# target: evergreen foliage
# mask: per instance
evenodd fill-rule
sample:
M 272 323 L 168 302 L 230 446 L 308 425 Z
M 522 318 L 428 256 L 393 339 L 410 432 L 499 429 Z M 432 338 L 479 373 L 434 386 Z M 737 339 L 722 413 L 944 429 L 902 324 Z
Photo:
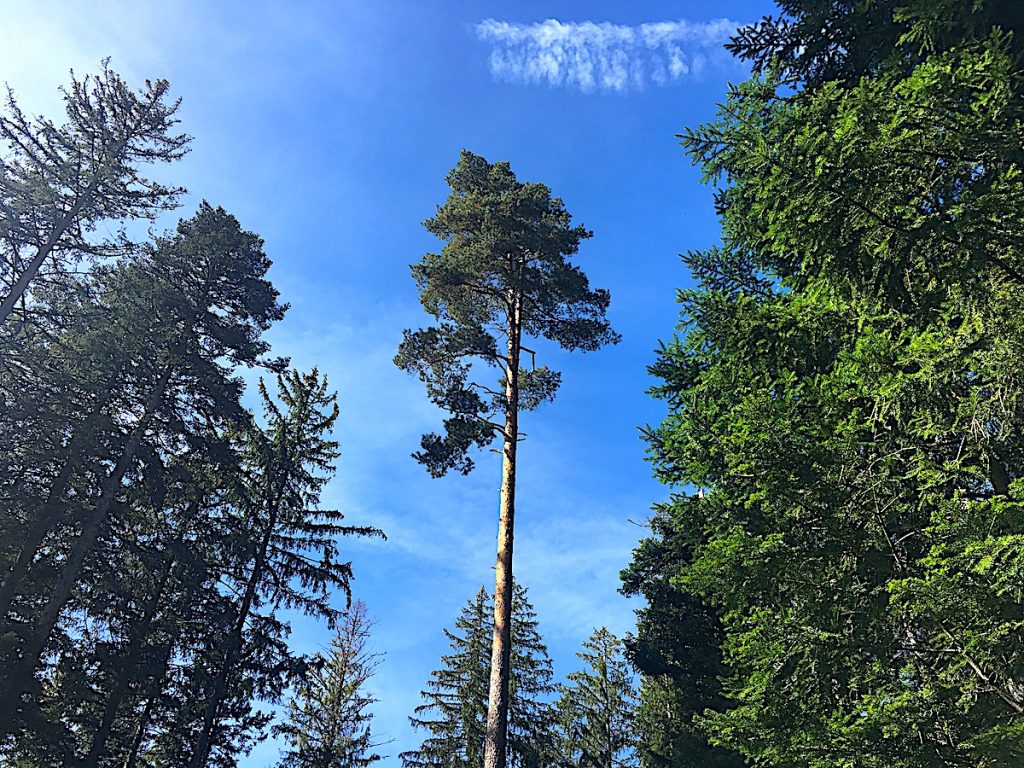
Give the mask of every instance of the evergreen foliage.
M 167 84 L 161 80 L 135 95 L 106 65 L 99 76 L 73 80 L 65 99 L 70 120 L 64 127 L 22 115 L 12 97 L 0 127 L 0 250 L 4 295 L 15 300 L 0 322 L 0 584 L 0 762 L 6 765 L 140 768 L 230 766 L 267 732 L 269 718 L 260 702 L 275 702 L 308 665 L 288 647 L 289 627 L 280 617 L 286 607 L 334 622 L 340 615 L 330 601 L 334 591 L 347 591 L 352 567 L 339 556 L 338 536 L 379 532 L 342 524 L 340 513 L 318 509 L 318 499 L 338 455 L 329 434 L 338 410 L 322 376 L 285 370 L 287 361 L 271 357 L 263 335 L 286 311 L 266 276 L 270 265 L 261 240 L 225 211 L 205 203 L 173 232 L 144 243 L 99 238 L 96 226 L 145 221 L 172 205 L 179 190 L 143 178 L 140 165 L 177 159 L 186 149 L 188 137 L 174 134 L 176 103 L 166 103 Z M 277 394 L 260 387 L 265 410 L 262 423 L 242 406 L 242 367 L 260 367 L 279 374 Z
M 568 682 L 560 687 L 558 710 L 560 736 L 560 760 L 563 765 L 590 768 L 627 768 L 638 765 L 637 750 L 638 743 L 635 723 L 636 693 L 623 642 L 603 627 L 594 631 L 577 655 L 584 663 L 584 668 L 568 675 Z
M 1024 196 L 1021 180 L 1022 83 L 1019 4 L 994 1 L 843 4 L 808 0 L 782 3 L 786 17 L 741 32 L 736 49 L 764 66 L 759 77 L 732 90 L 716 121 L 683 134 L 683 143 L 711 180 L 725 180 L 717 194 L 723 229 L 723 247 L 687 257 L 702 285 L 681 293 L 684 335 L 668 343 L 654 369 L 671 414 L 649 437 L 658 476 L 679 489 L 662 516 L 681 552 L 669 571 L 669 583 L 711 606 L 721 621 L 726 707 L 714 704 L 697 718 L 714 743 L 736 749 L 759 766 L 939 766 L 1010 766 L 1022 760 L 1024 638 L 1018 576 L 1024 532 L 1019 526 L 1021 390 L 1014 361 L 1021 346 Z M 707 490 L 693 497 L 682 492 L 686 485 Z
M 136 93 L 104 62 L 99 75 L 74 78 L 63 92 L 67 122 L 59 126 L 45 117 L 32 118 L 24 113 L 9 90 L 6 114 L 0 115 L 0 213 L 0 323 L 4 323 L 20 302 L 23 315 L 34 308 L 30 289 L 41 282 L 60 285 L 72 280 L 72 268 L 85 257 L 116 254 L 130 245 L 123 237 L 103 240 L 91 236 L 100 223 L 150 219 L 161 211 L 173 208 L 182 189 L 164 185 L 141 176 L 142 165 L 179 160 L 188 149 L 189 136 L 175 133 L 179 101 L 168 101 L 169 84 L 165 81 L 146 82 L 146 88 Z
M 369 638 L 372 625 L 363 602 L 356 599 L 342 615 L 328 655 L 318 654 L 311 660 L 307 677 L 298 684 L 295 696 L 289 704 L 287 722 L 276 730 L 287 738 L 289 747 L 279 764 L 279 768 L 365 768 L 382 758 L 372 750 L 379 745 L 371 736 L 372 713 L 367 710 L 376 700 L 367 693 L 366 686 L 380 662 L 381 654 L 369 650 Z
M 670 509 L 660 509 L 650 521 L 652 536 L 640 542 L 634 552 L 632 563 L 622 572 L 623 594 L 642 596 L 648 604 L 637 611 L 637 635 L 626 637 L 627 656 L 641 677 L 639 702 L 636 715 L 640 764 L 646 768 L 740 768 L 745 763 L 736 752 L 711 745 L 694 719 L 706 710 L 721 711 L 727 706 L 719 681 L 728 671 L 722 659 L 721 643 L 723 636 L 720 618 L 714 608 L 679 586 L 676 579 L 692 559 L 684 538 L 674 527 Z
M 404 768 L 480 768 L 484 765 L 487 709 L 490 672 L 490 649 L 493 630 L 492 602 L 485 588 L 481 588 L 456 619 L 453 630 L 444 630 L 453 652 L 442 658 L 443 667 L 431 673 L 431 678 L 422 694 L 425 703 L 418 707 L 410 722 L 429 733 L 418 750 L 400 754 Z M 553 691 L 551 663 L 539 632 L 536 617 L 524 588 L 516 584 L 513 604 L 512 633 L 511 693 L 507 763 L 515 768 L 542 768 L 550 764 L 554 751 L 554 709 L 549 699 Z

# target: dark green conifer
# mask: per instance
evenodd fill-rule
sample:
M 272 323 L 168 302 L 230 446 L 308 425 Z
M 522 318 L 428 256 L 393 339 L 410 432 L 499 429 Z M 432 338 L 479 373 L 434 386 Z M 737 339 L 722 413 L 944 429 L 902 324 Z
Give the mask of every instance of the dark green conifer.
M 493 624 L 491 600 L 482 586 L 456 620 L 454 630 L 444 630 L 454 653 L 442 657 L 443 668 L 433 671 L 426 691 L 422 693 L 425 703 L 418 707 L 410 722 L 429 733 L 419 749 L 399 755 L 407 768 L 483 768 L 485 756 L 486 724 L 490 671 L 490 653 Z M 516 585 L 512 618 L 513 642 L 511 698 L 507 763 L 518 768 L 539 768 L 549 765 L 553 755 L 554 714 L 549 698 L 553 691 L 551 663 L 539 632 L 536 618 L 523 587 Z
M 363 601 L 355 600 L 339 620 L 338 629 L 328 653 L 313 656 L 307 676 L 296 686 L 296 694 L 289 704 L 286 722 L 276 730 L 287 739 L 289 746 L 279 764 L 279 768 L 364 768 L 382 759 L 374 750 L 381 743 L 375 741 L 371 732 L 372 713 L 368 709 L 376 700 L 366 691 L 367 684 L 380 662 L 382 654 L 373 652 L 369 647 L 371 624 Z

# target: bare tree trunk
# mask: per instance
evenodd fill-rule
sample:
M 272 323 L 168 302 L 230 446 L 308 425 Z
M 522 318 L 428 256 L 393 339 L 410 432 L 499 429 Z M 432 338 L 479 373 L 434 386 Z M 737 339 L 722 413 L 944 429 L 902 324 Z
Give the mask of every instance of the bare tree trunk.
M 0 323 L 4 322 L 12 312 L 16 304 L 26 292 L 31 281 L 35 278 L 46 259 L 52 252 L 63 235 L 72 224 L 86 205 L 91 203 L 99 182 L 98 176 L 77 200 L 69 211 L 58 220 L 45 243 L 39 247 L 35 256 L 14 282 L 8 294 L 0 303 Z
M 507 756 L 507 744 L 511 643 L 511 616 L 513 591 L 512 562 L 513 551 L 516 475 L 516 453 L 518 437 L 518 382 L 521 332 L 519 297 L 512 300 L 512 309 L 508 340 L 508 366 L 506 370 L 505 421 L 497 553 L 495 571 L 494 618 L 484 768 L 505 768 Z

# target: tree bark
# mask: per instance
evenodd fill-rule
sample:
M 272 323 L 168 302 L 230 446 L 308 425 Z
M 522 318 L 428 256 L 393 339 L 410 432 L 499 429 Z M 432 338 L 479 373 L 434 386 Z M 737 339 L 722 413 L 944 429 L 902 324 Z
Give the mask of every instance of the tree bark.
M 513 554 L 519 395 L 518 380 L 521 348 L 520 297 L 514 296 L 511 302 L 511 319 L 508 337 L 508 365 L 506 369 L 505 416 L 502 474 L 495 574 L 494 619 L 484 764 L 484 768 L 505 768 L 507 757 L 507 744 L 511 642 L 511 615 L 513 588 L 512 561 Z

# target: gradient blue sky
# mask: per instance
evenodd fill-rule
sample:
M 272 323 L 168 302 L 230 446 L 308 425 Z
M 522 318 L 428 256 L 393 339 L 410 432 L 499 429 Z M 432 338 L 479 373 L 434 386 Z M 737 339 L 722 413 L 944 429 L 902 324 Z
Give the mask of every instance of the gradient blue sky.
M 661 2 L 489 2 L 485 0 L 266 2 L 5 0 L 0 27 L 0 74 L 28 111 L 57 116 L 57 90 L 69 71 L 90 72 L 104 56 L 132 83 L 162 76 L 182 99 L 183 128 L 195 137 L 192 152 L 165 175 L 190 189 L 179 215 L 190 215 L 200 198 L 225 207 L 266 240 L 274 281 L 293 308 L 270 336 L 276 350 L 301 367 L 320 366 L 340 393 L 342 461 L 324 501 L 345 511 L 351 523 L 380 525 L 389 541 L 346 541 L 356 574 L 354 591 L 376 619 L 375 646 L 387 656 L 375 679 L 377 733 L 391 739 L 382 766 L 399 766 L 396 754 L 420 743 L 406 720 L 446 645 L 441 633 L 481 584 L 491 584 L 500 467 L 496 456 L 481 455 L 474 474 L 433 480 L 408 455 L 439 420 L 419 384 L 398 371 L 391 362 L 403 328 L 426 324 L 407 266 L 438 245 L 419 225 L 447 195 L 444 178 L 462 148 L 511 164 L 521 179 L 547 182 L 576 219 L 596 232 L 579 257 L 593 284 L 612 290 L 611 319 L 624 338 L 618 347 L 583 356 L 542 348 L 543 361 L 564 371 L 559 399 L 523 419 L 528 438 L 521 449 L 515 573 L 529 589 L 559 678 L 575 668 L 574 651 L 596 625 L 622 634 L 631 630 L 635 605 L 618 595 L 618 573 L 628 562 L 651 504 L 667 495 L 651 478 L 637 426 L 658 421 L 662 407 L 645 395 L 657 340 L 671 336 L 678 315 L 673 294 L 690 279 L 676 254 L 717 241 L 711 198 L 673 134 L 710 117 L 728 82 L 743 79 L 745 70 L 719 50 L 723 31 L 773 10 L 768 0 Z M 327 642 L 325 629 L 301 619 L 294 622 L 294 645 L 310 651 Z M 240 763 L 246 768 L 272 766 L 279 747 L 268 741 Z

